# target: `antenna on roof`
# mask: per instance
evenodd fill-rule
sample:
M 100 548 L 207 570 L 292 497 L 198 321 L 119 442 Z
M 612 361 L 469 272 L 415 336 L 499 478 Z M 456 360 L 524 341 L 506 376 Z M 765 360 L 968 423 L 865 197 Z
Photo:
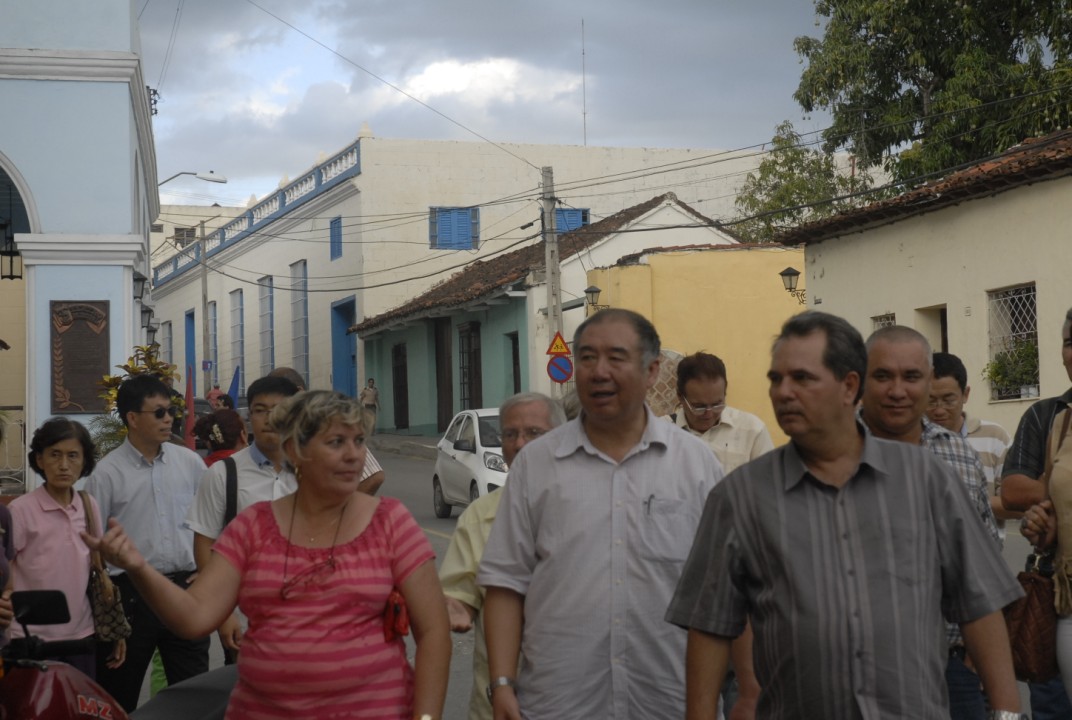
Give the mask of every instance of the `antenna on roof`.
M 582 17 L 581 22 L 582 58 L 582 114 L 583 136 L 583 143 L 586 148 L 587 145 L 587 129 L 586 118 L 587 114 L 586 103 L 586 67 L 584 25 L 584 20 Z

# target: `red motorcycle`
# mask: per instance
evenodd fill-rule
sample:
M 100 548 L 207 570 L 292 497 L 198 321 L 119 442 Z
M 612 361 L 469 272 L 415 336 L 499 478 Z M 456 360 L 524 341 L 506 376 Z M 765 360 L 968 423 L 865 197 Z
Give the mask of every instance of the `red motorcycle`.
M 65 720 L 81 718 L 96 718 L 100 720 L 129 720 L 127 713 L 105 690 L 84 674 L 67 664 L 43 659 L 52 656 L 72 655 L 93 652 L 95 645 L 93 638 L 80 640 L 46 642 L 30 634 L 29 626 L 67 623 L 70 617 L 65 595 L 57 590 L 17 591 L 11 597 L 16 621 L 23 627 L 24 637 L 12 639 L 9 645 L 0 650 L 0 673 L 0 720 Z

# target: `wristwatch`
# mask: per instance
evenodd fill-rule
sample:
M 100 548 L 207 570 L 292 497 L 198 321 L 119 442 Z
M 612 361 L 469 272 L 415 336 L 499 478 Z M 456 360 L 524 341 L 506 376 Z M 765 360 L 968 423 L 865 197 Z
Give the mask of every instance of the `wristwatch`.
M 493 691 L 497 688 L 505 686 L 516 688 L 516 681 L 512 678 L 504 676 L 500 676 L 491 680 L 486 689 L 487 697 L 490 703 L 492 701 Z
M 988 720 L 1028 720 L 1028 715 L 1006 710 L 991 710 L 988 715 Z

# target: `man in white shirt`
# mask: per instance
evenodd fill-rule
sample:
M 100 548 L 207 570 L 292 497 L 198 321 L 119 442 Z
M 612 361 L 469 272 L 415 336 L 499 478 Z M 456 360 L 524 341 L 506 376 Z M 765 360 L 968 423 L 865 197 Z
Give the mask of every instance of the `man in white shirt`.
M 153 568 L 184 588 L 195 570 L 191 534 L 183 522 L 205 469 L 201 457 L 187 448 L 168 442 L 179 406 L 172 404 L 170 388 L 154 375 L 139 375 L 125 380 L 117 391 L 116 410 L 128 430 L 125 442 L 100 460 L 86 483 L 86 490 L 97 500 L 104 523 L 111 517 L 119 521 Z M 125 574 L 112 568 L 133 631 L 127 642 L 127 661 L 113 669 L 98 661 L 97 680 L 128 713 L 136 708 L 146 669 L 155 650 L 159 649 L 169 684 L 174 684 L 208 670 L 209 637 L 186 641 L 169 631 L 143 601 Z
M 677 388 L 680 404 L 676 412 L 666 418 L 704 441 L 714 452 L 726 475 L 747 462 L 773 449 L 772 440 L 762 420 L 754 415 L 726 404 L 728 384 L 725 363 L 713 354 L 698 352 L 681 359 L 677 368 Z

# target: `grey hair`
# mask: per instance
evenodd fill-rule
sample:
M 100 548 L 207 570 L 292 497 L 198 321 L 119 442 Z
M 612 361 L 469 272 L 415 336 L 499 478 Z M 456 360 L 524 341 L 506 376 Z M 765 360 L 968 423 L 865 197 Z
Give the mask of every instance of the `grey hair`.
M 506 399 L 499 408 L 500 419 L 506 415 L 513 408 L 531 403 L 542 403 L 547 407 L 552 427 L 556 427 L 566 422 L 566 415 L 560 403 L 539 392 L 525 392 L 513 395 Z
M 883 341 L 895 343 L 917 342 L 922 345 L 925 353 L 928 368 L 933 370 L 933 353 L 932 348 L 927 338 L 915 329 L 900 325 L 881 327 L 870 335 L 865 344 L 868 354 L 877 342 Z
M 301 451 L 313 437 L 335 420 L 349 427 L 356 427 L 364 430 L 362 407 L 356 399 L 335 391 L 321 390 L 303 391 L 288 398 L 276 406 L 269 417 L 270 426 L 279 434 L 283 446 L 289 441 L 293 443 L 293 452 L 297 459 L 305 459 Z
M 659 358 L 661 350 L 661 342 L 658 334 L 653 324 L 642 315 L 630 310 L 619 308 L 610 308 L 595 313 L 582 322 L 575 331 L 573 340 L 575 348 L 583 333 L 589 326 L 616 321 L 623 321 L 629 323 L 638 335 L 643 365 L 648 366 Z

